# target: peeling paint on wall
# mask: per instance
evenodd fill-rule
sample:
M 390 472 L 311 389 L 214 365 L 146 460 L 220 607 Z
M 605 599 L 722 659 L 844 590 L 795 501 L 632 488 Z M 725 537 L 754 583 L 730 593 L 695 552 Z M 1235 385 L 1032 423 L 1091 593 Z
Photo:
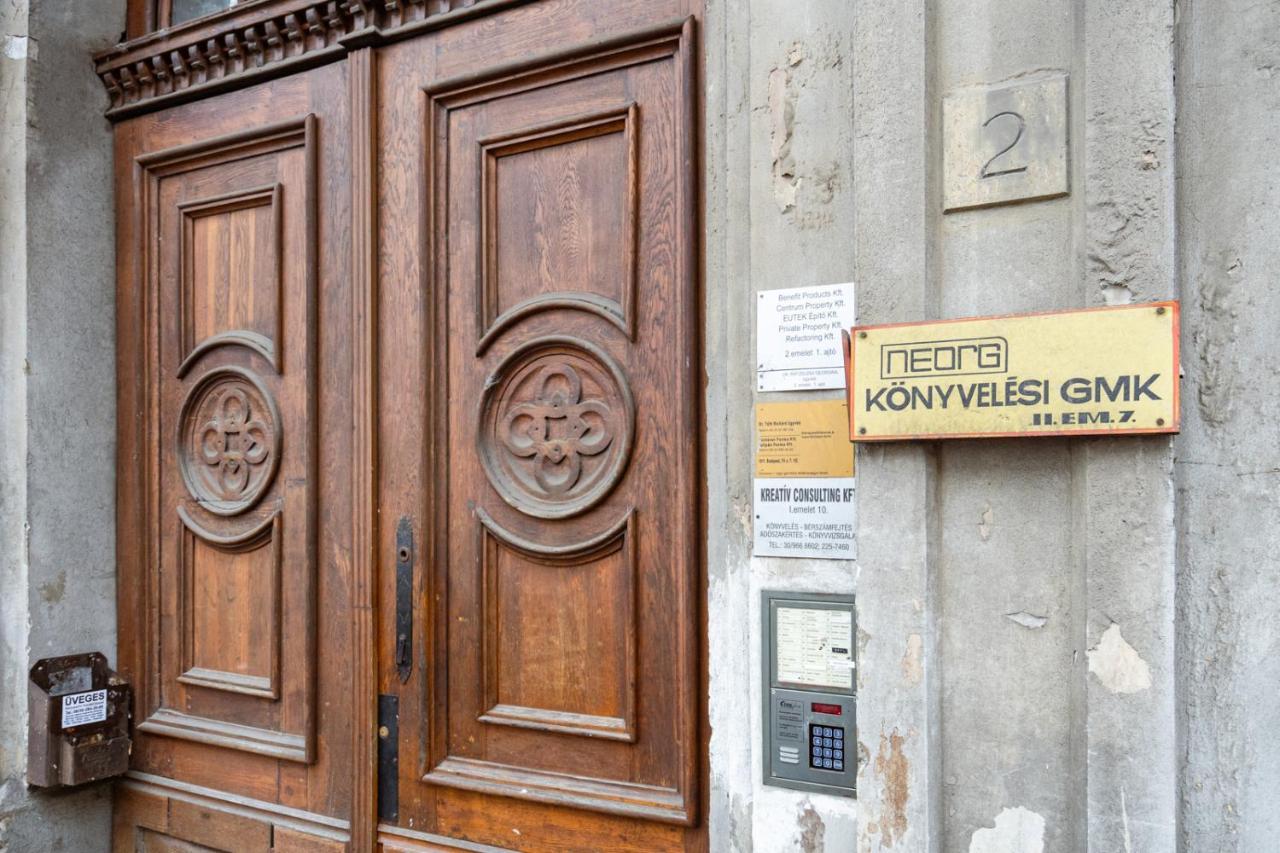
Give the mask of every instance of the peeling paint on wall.
M 860 624 L 857 629 L 856 647 L 856 661 L 862 661 L 866 659 L 866 654 L 868 645 L 871 639 L 871 635 L 862 628 Z M 863 667 L 859 664 L 855 669 L 857 685 L 860 690 L 866 686 L 863 673 Z
M 1113 623 L 1103 633 L 1098 644 L 1088 651 L 1088 668 L 1108 690 L 1115 693 L 1130 694 L 1151 688 L 1152 682 L 1149 666 L 1138 653 L 1123 637 L 1119 625 Z
M 1227 355 L 1237 344 L 1239 335 L 1239 314 L 1245 282 L 1243 262 L 1233 250 L 1229 250 L 1215 261 L 1207 259 L 1203 265 L 1206 272 L 1199 282 L 1198 300 L 1202 322 L 1191 328 L 1198 362 L 1197 401 L 1201 416 L 1210 425 L 1221 426 L 1231 417 L 1236 391 L 1238 367 Z
M 1162 177 L 1159 167 L 1170 138 L 1169 125 L 1159 112 L 1135 115 L 1130 111 L 1096 107 L 1087 117 L 1087 122 L 1113 140 L 1123 139 L 1130 149 L 1141 153 L 1136 157 L 1110 153 L 1116 159 L 1106 172 L 1098 172 L 1091 191 L 1095 198 L 1089 205 L 1088 216 L 1090 244 L 1088 259 L 1090 273 L 1094 276 L 1106 304 L 1127 304 L 1143 296 L 1147 283 L 1143 276 L 1158 259 L 1152 256 L 1152 234 L 1160 228 L 1166 212 L 1161 205 L 1162 198 L 1155 191 Z
M 914 686 L 919 684 L 923 675 L 923 664 L 922 660 L 923 650 L 922 637 L 918 634 L 911 634 L 908 638 L 907 647 L 903 657 L 901 667 L 904 680 L 908 686 Z
M 846 127 L 832 117 L 849 114 L 851 104 L 820 99 L 818 92 L 845 92 L 850 82 L 843 62 L 850 49 L 847 40 L 831 32 L 777 46 L 786 53 L 772 64 L 768 72 L 765 101 L 760 109 L 766 118 L 769 136 L 771 199 L 790 226 L 805 232 L 824 231 L 840 220 L 843 195 L 849 184 L 849 169 L 840 146 L 845 143 Z
M 770 119 L 770 148 L 772 160 L 773 193 L 780 212 L 785 213 L 794 207 L 799 180 L 796 174 L 795 161 L 790 151 L 795 120 L 795 99 L 790 89 L 790 71 L 786 66 L 772 68 L 768 82 L 768 107 Z M 797 65 L 802 57 L 794 47 L 787 64 Z
M 1030 613 L 1025 611 L 1019 611 L 1005 614 L 1006 618 L 1025 628 L 1032 629 L 1038 629 L 1044 627 L 1048 621 L 1047 617 Z
M 981 827 L 972 834 L 969 846 L 969 853 L 1043 853 L 1046 822 L 1042 815 L 1021 807 L 1005 808 L 996 816 L 993 827 Z
M 810 800 L 806 798 L 801 804 L 800 813 L 797 821 L 799 830 L 797 849 L 809 853 L 822 853 L 825 848 L 825 825 L 819 813 L 814 808 Z
M 993 527 L 994 515 L 992 507 L 988 504 L 984 509 L 977 525 L 979 535 L 982 541 L 989 541 Z
M 54 581 L 48 582 L 40 585 L 40 594 L 45 603 L 50 604 L 56 604 L 61 602 L 66 592 L 67 577 L 64 569 L 58 575 Z
M 28 36 L 16 35 L 5 36 L 3 54 L 6 58 L 14 60 L 21 60 L 28 57 L 29 47 L 32 43 Z
M 903 749 L 905 737 L 895 728 L 889 735 L 882 734 L 874 768 L 877 775 L 881 778 L 882 790 L 881 812 L 878 824 L 883 847 L 892 847 L 897 840 L 901 840 L 908 828 L 907 805 L 909 798 L 909 764 Z M 869 825 L 868 833 L 875 831 Z

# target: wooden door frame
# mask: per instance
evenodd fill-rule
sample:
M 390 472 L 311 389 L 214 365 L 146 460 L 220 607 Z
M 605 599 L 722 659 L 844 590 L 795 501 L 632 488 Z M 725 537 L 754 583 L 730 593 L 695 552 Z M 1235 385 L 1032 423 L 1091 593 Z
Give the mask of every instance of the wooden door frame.
M 106 116 L 116 122 L 335 62 L 348 60 L 350 143 L 352 333 L 352 365 L 353 483 L 351 597 L 353 639 L 352 660 L 374 662 L 374 666 L 353 666 L 354 721 L 351 741 L 353 786 L 350 837 L 351 850 L 373 850 L 376 843 L 377 681 L 377 412 L 378 365 L 376 173 L 376 48 L 539 0 L 483 0 L 469 7 L 432 10 L 428 0 L 364 0 L 339 7 L 326 0 L 261 0 L 155 33 L 155 0 L 129 0 L 128 41 L 95 56 L 95 68 L 111 100 Z M 706 531 L 707 523 L 705 293 L 702 76 L 705 58 L 698 27 L 704 11 L 700 0 L 691 0 L 689 69 L 685 76 L 685 213 L 690 224 L 684 263 L 696 308 L 689 347 L 700 355 L 701 391 L 683 428 L 691 431 L 697 480 L 697 536 L 686 546 L 697 569 L 689 605 L 698 673 L 696 734 L 698 821 L 708 820 L 709 758 Z M 119 266 L 120 287 L 133 287 L 133 236 L 126 227 Z M 121 411 L 130 411 L 132 379 L 121 382 Z M 125 492 L 136 477 L 131 466 L 122 460 L 121 480 Z M 127 529 L 137 513 L 123 505 L 121 530 Z M 133 593 L 125 591 L 121 602 L 131 603 Z

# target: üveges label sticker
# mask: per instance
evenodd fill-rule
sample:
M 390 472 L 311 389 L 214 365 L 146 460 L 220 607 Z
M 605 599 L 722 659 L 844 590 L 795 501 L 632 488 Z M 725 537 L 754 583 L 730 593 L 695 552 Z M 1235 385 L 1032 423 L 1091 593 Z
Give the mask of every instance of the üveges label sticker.
M 855 441 L 1027 436 L 1174 433 L 1179 430 L 1179 306 L 1177 301 L 1049 313 L 972 318 L 936 322 L 854 327 L 850 334 L 849 373 L 850 437 Z
M 61 718 L 61 727 L 65 729 L 81 725 L 104 722 L 107 717 L 107 691 L 102 689 L 65 695 L 62 697 Z

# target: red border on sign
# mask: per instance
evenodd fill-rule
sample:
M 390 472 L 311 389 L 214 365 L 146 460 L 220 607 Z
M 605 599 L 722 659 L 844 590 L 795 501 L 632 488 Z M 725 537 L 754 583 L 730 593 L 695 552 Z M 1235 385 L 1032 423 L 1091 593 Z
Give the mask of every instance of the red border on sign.
M 971 317 L 860 326 L 851 328 L 847 373 L 848 405 L 850 416 L 850 441 L 862 443 L 916 440 L 936 440 L 976 438 L 1092 436 L 1145 434 L 1156 435 L 1179 433 L 1181 420 L 1180 399 L 1181 370 L 1180 365 L 1180 302 L 1174 300 L 1117 306 L 1102 306 L 1090 308 Z M 854 380 L 856 373 L 856 336 L 860 332 L 897 328 L 942 325 L 1035 317 L 1132 310 L 1146 310 L 1163 307 L 1171 311 L 1173 382 L 1173 422 L 1169 426 L 1152 428 L 1000 431 L 996 432 L 907 434 L 867 436 L 857 434 Z

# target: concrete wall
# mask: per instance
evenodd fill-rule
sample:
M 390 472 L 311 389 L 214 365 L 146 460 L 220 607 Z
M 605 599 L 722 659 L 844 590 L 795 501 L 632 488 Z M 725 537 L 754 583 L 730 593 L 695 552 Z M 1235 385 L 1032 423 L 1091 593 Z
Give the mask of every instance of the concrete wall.
M 0 443 L 0 850 L 11 822 L 10 804 L 21 802 L 25 755 L 27 628 L 26 504 L 26 309 L 26 172 L 27 10 L 25 0 L 0 4 L 0 430 L 6 439 Z
M 13 0 L 0 6 L 0 243 L 0 505 L 0 713 L 0 851 L 107 850 L 110 812 L 109 786 L 101 785 L 70 793 L 34 793 L 25 788 L 26 671 L 34 659 L 97 649 L 115 659 L 114 435 L 114 231 L 111 138 L 101 86 L 92 72 L 91 54 L 117 41 L 124 26 L 124 0 L 46 0 L 29 4 Z
M 713 847 L 726 850 L 1186 851 L 1280 849 L 1280 632 L 1277 628 L 1280 472 L 1276 271 L 1280 264 L 1280 5 L 1273 3 L 1034 0 L 915 0 L 787 3 L 774 0 L 717 0 L 709 5 L 707 36 L 707 311 Z M 750 518 L 755 290 L 856 280 L 859 320 L 870 323 L 1183 299 L 1184 432 L 1179 438 L 982 441 L 867 447 L 858 451 L 858 557 L 855 563 L 752 558 Z M 757 589 L 765 586 L 858 594 L 860 795 L 857 803 L 761 786 Z M 1069 73 L 1070 194 L 1060 199 L 944 214 L 941 201 L 941 98 L 951 91 L 1051 72 Z
M 711 832 L 714 850 L 852 850 L 856 839 L 854 801 L 762 785 L 759 590 L 768 588 L 851 593 L 854 567 L 847 561 L 752 558 L 751 545 L 754 373 L 754 306 L 758 290 L 851 281 L 854 275 L 853 121 L 854 22 L 846 0 L 809 0 L 800 11 L 791 0 L 715 1 L 708 5 L 706 134 L 708 426 L 709 531 L 708 554 L 712 805 Z M 839 392 L 798 397 L 842 396 Z
M 1181 850 L 1258 851 L 1280 849 L 1280 622 L 1280 556 L 1280 306 L 1280 164 L 1280 4 L 1225 0 L 1184 0 L 1179 7 L 1178 142 L 1178 225 L 1184 318 L 1183 359 L 1186 374 L 1183 433 L 1176 444 L 1178 563 L 1178 668 L 1182 773 Z

